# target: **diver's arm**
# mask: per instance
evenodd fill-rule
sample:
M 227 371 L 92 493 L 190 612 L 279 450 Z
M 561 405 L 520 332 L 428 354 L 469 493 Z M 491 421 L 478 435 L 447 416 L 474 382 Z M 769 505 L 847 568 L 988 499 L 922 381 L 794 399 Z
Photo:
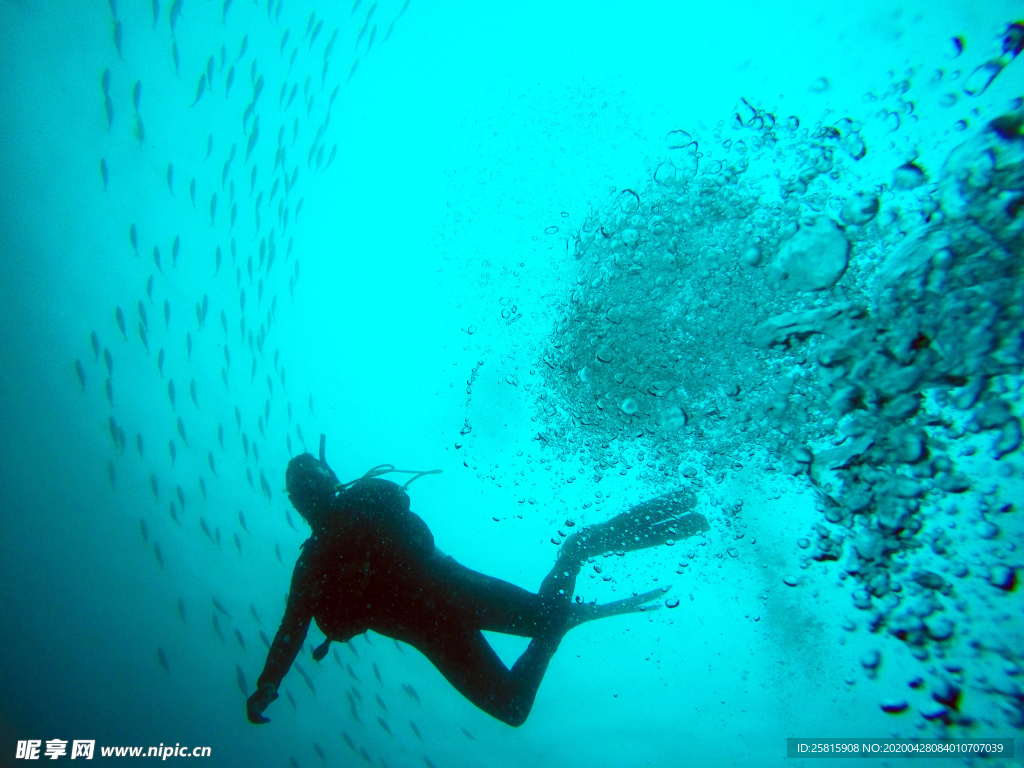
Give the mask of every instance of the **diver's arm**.
M 257 691 L 247 701 L 248 719 L 254 723 L 268 722 L 267 718 L 262 717 L 262 712 L 277 696 L 277 689 L 290 668 L 305 639 L 312 617 L 312 611 L 304 576 L 306 572 L 306 554 L 304 551 L 296 564 L 284 617 L 269 650 L 264 669 L 257 682 Z

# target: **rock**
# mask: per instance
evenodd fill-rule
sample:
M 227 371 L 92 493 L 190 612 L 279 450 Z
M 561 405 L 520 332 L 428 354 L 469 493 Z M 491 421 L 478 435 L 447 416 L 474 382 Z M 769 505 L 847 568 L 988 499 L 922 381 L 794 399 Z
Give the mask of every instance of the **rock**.
M 861 610 L 866 610 L 871 608 L 871 594 L 865 589 L 861 588 L 853 591 L 852 595 L 854 606 Z
M 842 228 L 826 216 L 820 216 L 812 224 L 802 225 L 796 233 L 783 244 L 771 266 L 772 273 L 778 285 L 785 290 L 796 291 L 815 291 L 829 288 L 836 284 L 843 275 L 848 264 L 850 244 Z
M 789 574 L 784 577 L 783 581 L 787 586 L 794 587 L 799 585 L 800 580 L 796 575 Z

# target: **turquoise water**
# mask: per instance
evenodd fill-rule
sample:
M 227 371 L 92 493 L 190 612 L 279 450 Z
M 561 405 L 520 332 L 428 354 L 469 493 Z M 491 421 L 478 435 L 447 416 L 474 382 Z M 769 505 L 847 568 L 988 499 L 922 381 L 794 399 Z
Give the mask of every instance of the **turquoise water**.
M 0 345 L 3 630 L 2 763 L 27 739 L 95 739 L 99 746 L 210 745 L 214 765 L 563 766 L 780 765 L 788 737 L 1014 737 L 1022 749 L 1021 450 L 1022 65 L 1012 59 L 1020 6 L 1008 2 L 931 4 L 519 5 L 270 2 L 2 3 Z M 316 445 L 325 432 L 330 463 L 345 481 L 380 463 L 444 471 L 411 486 L 412 504 L 444 551 L 466 565 L 535 591 L 566 532 L 681 484 L 693 490 L 713 529 L 702 537 L 586 564 L 577 599 L 600 602 L 666 586 L 659 609 L 583 625 L 565 637 L 524 726 L 512 730 L 465 702 L 417 651 L 371 632 L 316 663 L 305 650 L 269 710 L 270 725 L 250 726 L 244 708 L 282 614 L 293 562 L 308 532 L 282 493 L 288 457 Z M 509 666 L 527 641 L 488 636 Z

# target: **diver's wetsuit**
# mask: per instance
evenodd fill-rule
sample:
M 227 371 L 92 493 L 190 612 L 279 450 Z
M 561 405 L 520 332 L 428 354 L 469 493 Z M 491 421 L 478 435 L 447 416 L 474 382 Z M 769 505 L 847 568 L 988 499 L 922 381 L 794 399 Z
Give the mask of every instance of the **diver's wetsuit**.
M 258 686 L 271 683 L 278 687 L 303 644 L 312 618 L 330 641 L 344 641 L 370 629 L 418 648 L 451 684 L 479 708 L 513 726 L 526 720 L 547 665 L 558 645 L 580 565 L 559 563 L 536 595 L 507 582 L 472 571 L 436 549 L 431 532 L 423 520 L 410 511 L 410 498 L 398 484 L 375 478 L 358 480 L 336 495 L 325 521 L 303 545 L 293 575 L 284 618 L 271 646 Z M 534 638 L 511 670 L 507 670 L 481 633 L 481 629 Z

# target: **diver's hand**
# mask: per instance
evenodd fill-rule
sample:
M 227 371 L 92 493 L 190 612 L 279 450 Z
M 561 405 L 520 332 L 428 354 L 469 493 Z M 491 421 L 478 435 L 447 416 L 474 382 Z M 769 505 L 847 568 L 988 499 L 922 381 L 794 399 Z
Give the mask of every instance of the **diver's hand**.
M 266 683 L 257 690 L 247 701 L 247 712 L 248 720 L 254 724 L 260 724 L 270 722 L 269 718 L 262 717 L 262 713 L 271 702 L 278 698 L 277 687 L 272 683 Z

